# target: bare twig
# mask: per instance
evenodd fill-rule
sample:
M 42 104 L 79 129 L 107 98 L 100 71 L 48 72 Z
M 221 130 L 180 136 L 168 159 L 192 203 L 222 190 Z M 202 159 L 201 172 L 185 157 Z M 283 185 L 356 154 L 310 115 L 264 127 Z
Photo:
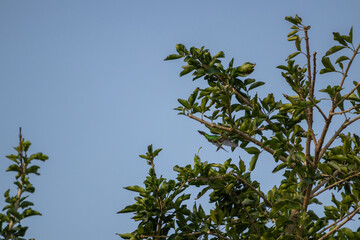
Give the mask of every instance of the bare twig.
M 326 122 L 327 118 L 326 116 L 320 107 L 315 103 L 313 99 L 310 99 L 310 100 L 314 105 L 317 109 L 324 119 Z
M 350 112 L 352 110 L 360 107 L 360 105 L 356 105 L 346 110 L 339 112 L 335 112 L 331 114 L 333 115 L 338 115 Z
M 311 89 L 312 90 L 310 96 L 311 94 L 311 98 L 313 98 L 313 96 L 315 88 L 316 72 L 316 56 L 317 52 L 315 50 L 313 53 L 313 75 Z

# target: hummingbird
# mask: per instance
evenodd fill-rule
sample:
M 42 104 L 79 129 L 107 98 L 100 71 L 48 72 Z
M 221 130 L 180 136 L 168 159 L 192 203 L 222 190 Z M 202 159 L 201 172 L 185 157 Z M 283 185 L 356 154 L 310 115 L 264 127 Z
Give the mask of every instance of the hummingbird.
M 206 139 L 210 142 L 218 147 L 217 152 L 220 148 L 226 151 L 222 146 L 223 145 L 229 146 L 233 148 L 237 147 L 238 145 L 230 140 L 231 139 L 226 138 L 226 137 L 214 135 L 210 135 L 202 131 L 198 130 L 198 131 L 201 135 L 205 136 Z

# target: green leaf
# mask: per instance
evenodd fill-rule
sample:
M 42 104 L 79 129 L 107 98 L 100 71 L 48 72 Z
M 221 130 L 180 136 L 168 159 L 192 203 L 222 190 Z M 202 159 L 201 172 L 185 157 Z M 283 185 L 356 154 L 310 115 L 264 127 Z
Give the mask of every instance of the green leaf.
M 248 147 L 250 148 L 245 148 L 246 151 L 250 154 L 259 154 L 260 152 L 260 150 L 255 147 Z
M 323 57 L 322 60 L 322 62 L 324 66 L 326 69 L 331 69 L 329 70 L 335 71 L 335 69 L 330 60 L 328 57 Z
M 182 99 L 178 99 L 178 102 L 183 105 L 186 109 L 191 109 L 191 106 L 186 100 Z
M 130 191 L 138 192 L 140 193 L 144 193 L 145 191 L 145 189 L 139 186 L 135 185 L 133 186 L 123 187 L 126 189 Z
M 275 173 L 286 167 L 288 164 L 286 163 L 282 163 L 278 165 L 273 169 L 272 173 Z
M 163 60 L 165 61 L 178 59 L 184 57 L 181 55 L 176 54 L 172 54 L 168 56 Z
M 26 209 L 22 214 L 23 219 L 24 218 L 32 216 L 39 215 L 41 216 L 42 214 L 39 212 L 29 208 L 30 209 Z
M 210 188 L 209 186 L 207 187 L 206 187 L 199 192 L 196 198 L 197 199 L 201 198 Z
M 210 217 L 213 222 L 218 225 L 221 225 L 222 221 L 224 217 L 224 213 L 223 212 L 220 208 L 216 208 L 215 210 L 210 210 Z
M 325 56 L 328 56 L 332 54 L 345 48 L 345 46 L 334 46 L 332 47 L 326 52 Z
M 259 156 L 259 154 L 255 154 L 252 158 L 249 164 L 249 171 L 250 171 L 254 170 L 255 167 Z
M 348 46 L 344 38 L 337 32 L 333 32 L 334 40 L 345 46 Z
M 21 171 L 20 170 L 20 167 L 18 165 L 14 164 L 10 165 L 6 170 L 8 172 L 12 171 L 17 172 Z
M 19 162 L 18 157 L 17 155 L 11 154 L 12 155 L 7 155 L 6 157 L 11 160 L 15 162 L 16 163 L 18 163 Z
M 184 45 L 182 44 L 176 44 L 176 50 L 179 54 L 183 54 L 188 52 L 187 51 Z
M 201 102 L 201 106 L 200 104 L 202 112 L 205 112 L 206 108 L 206 105 L 209 99 L 206 97 L 204 97 Z
M 335 63 L 337 63 L 347 60 L 351 60 L 346 56 L 342 56 L 338 58 Z
M 299 54 L 301 53 L 299 52 L 295 52 L 291 54 L 287 57 L 286 61 L 291 59 L 298 55 Z
M 29 141 L 24 141 L 22 145 L 25 152 L 27 152 L 31 145 L 31 142 Z
M 161 147 L 160 149 L 156 149 L 153 154 L 153 157 L 155 157 L 162 151 Z
M 297 33 L 299 30 L 298 31 L 297 29 L 292 31 L 286 36 L 290 37 Z
M 33 154 L 27 159 L 31 160 L 34 159 L 38 160 L 45 161 L 49 158 L 48 156 L 40 152 Z
M 297 50 L 300 52 L 301 52 L 301 39 L 298 37 L 295 41 L 295 45 Z
M 24 208 L 35 205 L 31 202 L 29 201 L 24 201 L 22 202 L 21 203 L 19 206 L 24 209 Z
M 134 235 L 130 233 L 120 234 L 118 232 L 117 236 L 118 235 L 124 239 L 129 239 Z
M 306 157 L 304 153 L 300 152 L 296 152 L 295 155 L 296 159 L 297 159 L 303 162 L 306 162 Z
M 326 68 L 322 69 L 321 69 L 319 73 L 322 74 L 324 74 L 330 72 L 335 72 L 331 69 Z
M 294 41 L 298 39 L 298 36 L 291 36 L 293 37 L 288 37 L 287 40 L 290 41 Z
M 117 214 L 124 213 L 134 212 L 137 211 L 138 207 L 136 204 L 134 204 L 132 205 L 126 206 L 125 208 L 118 212 L 117 213 Z
M 285 71 L 289 71 L 288 67 L 283 65 L 280 65 L 275 68 L 277 68 Z
M 349 34 L 349 43 L 352 43 L 353 39 L 353 27 L 351 27 Z
M 181 72 L 180 72 L 179 76 L 181 77 L 191 72 L 195 69 L 195 67 L 191 65 L 186 65 L 188 66 L 183 66 L 183 69 L 185 69 Z
M 266 83 L 262 82 L 258 81 L 258 82 L 253 83 L 248 90 L 250 91 L 251 90 L 256 88 L 265 84 Z
M 244 161 L 240 159 L 239 162 L 239 167 L 241 172 L 244 173 L 246 169 L 246 167 Z
M 222 51 L 218 52 L 213 58 L 224 58 L 225 56 L 224 52 Z
M 289 16 L 285 17 L 285 20 L 290 22 L 294 24 L 294 25 L 298 25 L 301 24 L 302 20 L 297 14 L 295 17 L 293 17 Z
M 239 72 L 241 77 L 244 77 L 250 74 L 254 71 L 254 66 L 255 68 L 256 64 L 248 62 L 247 62 L 236 68 L 236 71 Z
M 332 161 L 327 164 L 329 165 L 337 170 L 341 171 L 341 167 L 339 165 L 336 161 Z
M 189 104 L 192 106 L 193 106 L 198 94 L 199 90 L 199 88 L 196 88 L 193 93 L 192 93 L 188 99 Z
M 283 208 L 288 204 L 288 200 L 282 200 L 278 202 L 272 207 L 271 211 L 272 213 L 276 213 L 277 212 Z
M 28 174 L 32 173 L 38 175 L 40 174 L 37 172 L 40 167 L 36 165 L 35 165 L 33 166 L 32 166 L 26 169 L 26 174 Z

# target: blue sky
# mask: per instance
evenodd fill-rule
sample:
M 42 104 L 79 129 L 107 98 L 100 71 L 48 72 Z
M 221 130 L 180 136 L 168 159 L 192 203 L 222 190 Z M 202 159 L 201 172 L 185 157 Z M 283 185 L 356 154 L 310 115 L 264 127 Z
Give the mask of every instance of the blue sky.
M 218 151 L 195 131 L 204 127 L 179 115 L 171 109 L 178 106 L 177 98 L 186 98 L 195 87 L 205 85 L 200 81 L 192 82 L 189 77 L 179 78 L 181 61 L 163 62 L 164 57 L 174 52 L 175 44 L 182 43 L 188 46 L 205 46 L 213 52 L 223 50 L 228 58 L 234 57 L 237 64 L 249 61 L 257 64 L 253 77 L 268 84 L 258 92 L 264 95 L 271 92 L 280 97 L 282 92 L 289 90 L 275 67 L 284 63 L 285 58 L 295 49 L 286 39 L 290 24 L 283 20 L 285 16 L 299 14 L 306 24 L 311 25 L 311 49 L 317 51 L 319 58 L 333 45 L 332 32 L 336 31 L 346 34 L 353 25 L 355 42 L 359 41 L 360 26 L 359 1 L 354 1 L 208 1 L 176 1 L 66 0 L 62 1 L 46 0 L 19 1 L 1 0 L 0 5 L 0 105 L 2 116 L 0 127 L 0 194 L 13 182 L 13 175 L 4 171 L 9 163 L 4 156 L 13 152 L 12 147 L 17 145 L 18 128 L 22 126 L 24 137 L 32 142 L 31 152 L 43 151 L 51 159 L 41 166 L 41 176 L 31 178 L 37 190 L 31 198 L 35 203 L 35 209 L 43 213 L 43 217 L 34 217 L 24 223 L 30 226 L 27 237 L 34 237 L 38 240 L 83 239 L 120 239 L 114 233 L 132 231 L 136 225 L 130 219 L 131 215 L 120 215 L 114 214 L 132 202 L 134 195 L 122 187 L 142 183 L 148 167 L 137 155 L 145 153 L 148 144 L 164 149 L 157 161 L 158 172 L 166 177 L 173 177 L 172 166 L 192 164 L 194 155 L 201 146 L 200 156 L 205 161 L 223 161 L 229 157 L 229 153 Z M 265 183 L 264 188 L 271 188 L 276 182 L 271 182 L 271 175 L 268 167 L 254 171 L 254 178 Z M 231 156 L 236 160 L 241 151 L 237 150 Z M 259 165 L 267 164 L 265 157 Z

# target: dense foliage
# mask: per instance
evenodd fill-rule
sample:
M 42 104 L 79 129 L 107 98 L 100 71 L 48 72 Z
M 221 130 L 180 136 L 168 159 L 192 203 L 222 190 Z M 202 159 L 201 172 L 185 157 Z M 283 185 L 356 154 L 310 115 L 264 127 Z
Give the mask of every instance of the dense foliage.
M 125 239 L 308 239 L 360 239 L 360 229 L 348 229 L 345 224 L 359 216 L 360 208 L 360 137 L 354 133 L 345 133 L 345 129 L 360 119 L 360 82 L 348 80 L 349 71 L 360 48 L 360 44 L 354 47 L 352 27 L 347 35 L 333 33 L 336 45 L 330 48 L 321 59 L 323 68 L 319 71 L 320 75 L 329 73 L 338 78 L 338 82 L 323 89 L 317 89 L 315 84 L 318 76 L 316 52 L 310 53 L 309 35 L 310 26 L 304 25 L 300 17 L 285 17 L 292 25 L 288 40 L 294 42 L 296 51 L 288 56 L 285 65 L 278 66 L 285 81 L 291 88 L 292 92 L 283 93 L 283 98 L 271 93 L 261 98 L 254 90 L 265 83 L 247 77 L 255 70 L 256 64 L 247 62 L 239 66 L 234 66 L 234 58 L 226 65 L 220 60 L 226 56 L 222 51 L 213 56 L 208 49 L 192 47 L 188 49 L 182 44 L 176 45 L 176 54 L 169 55 L 165 60 L 184 59 L 185 65 L 179 76 L 192 73 L 193 80 L 203 79 L 209 85 L 205 88 L 196 88 L 188 99 L 179 99 L 180 106 L 176 108 L 179 113 L 200 123 L 208 128 L 208 132 L 199 132 L 211 142 L 217 145 L 218 149 L 230 144 L 233 151 L 237 145 L 251 155 L 248 168 L 243 160 L 235 161 L 229 159 L 220 163 L 209 163 L 201 160 L 196 153 L 193 166 L 174 166 L 178 178 L 170 180 L 156 174 L 155 158 L 162 149 L 154 150 L 150 144 L 146 155 L 140 155 L 150 166 L 149 174 L 144 182 L 144 186 L 131 186 L 125 188 L 138 193 L 135 203 L 124 208 L 118 213 L 134 213 L 133 219 L 140 224 L 132 233 L 118 234 Z M 281 171 L 283 179 L 267 193 L 262 191 L 259 182 L 252 180 L 250 171 L 267 165 L 256 166 L 260 154 L 267 154 L 267 161 L 273 160 L 277 164 L 272 173 Z M 191 188 L 198 189 L 197 199 L 203 197 L 212 204 L 212 209 L 206 212 L 201 205 L 195 203 L 191 207 L 190 195 L 187 190 Z M 330 195 L 331 205 L 322 204 L 321 199 Z M 321 128 L 313 128 L 315 115 Z M 277 101 L 275 97 L 284 99 Z

